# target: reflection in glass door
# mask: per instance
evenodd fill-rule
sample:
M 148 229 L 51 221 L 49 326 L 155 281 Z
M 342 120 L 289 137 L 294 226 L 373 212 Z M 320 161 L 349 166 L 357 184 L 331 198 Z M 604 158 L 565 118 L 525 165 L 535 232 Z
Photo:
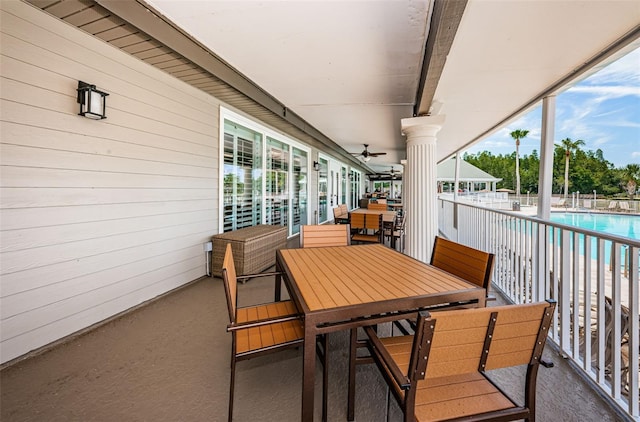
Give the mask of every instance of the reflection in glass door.
M 318 185 L 318 222 L 321 223 L 328 221 L 328 210 L 327 197 L 329 189 L 328 170 L 329 170 L 328 161 L 322 158 L 319 158 Z
M 288 145 L 274 139 L 267 137 L 266 170 L 266 183 L 265 198 L 266 208 L 265 212 L 266 224 L 288 226 L 288 212 L 289 192 L 288 185 L 289 149 Z
M 308 161 L 306 152 L 294 147 L 293 150 L 293 178 L 292 185 L 293 189 L 292 208 L 292 234 L 299 233 L 301 224 L 307 224 L 308 220 L 307 210 L 308 180 Z
M 354 209 L 359 207 L 360 182 L 361 173 L 352 169 L 349 174 L 350 182 L 350 194 L 349 209 Z
M 347 202 L 347 168 L 345 167 L 341 167 L 340 174 L 340 204 L 346 204 Z

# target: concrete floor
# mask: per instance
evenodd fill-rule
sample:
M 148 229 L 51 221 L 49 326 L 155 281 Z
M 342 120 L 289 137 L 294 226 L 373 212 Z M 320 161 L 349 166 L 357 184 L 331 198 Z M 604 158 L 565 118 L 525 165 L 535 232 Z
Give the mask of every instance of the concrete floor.
M 225 421 L 227 416 L 231 335 L 225 331 L 228 318 L 222 281 L 217 278 L 203 278 L 162 298 L 36 356 L 15 363 L 0 372 L 0 419 L 4 422 L 32 421 Z M 296 349 L 237 363 L 235 421 L 298 421 L 300 417 L 301 395 L 302 350 Z M 555 363 L 554 369 L 541 368 L 538 379 L 538 421 L 594 421 L 603 422 L 620 420 L 601 398 L 590 389 L 562 359 L 547 346 L 544 358 Z M 341 332 L 330 334 L 329 421 L 346 421 L 348 334 Z M 374 365 L 358 366 L 357 381 L 356 420 L 369 422 L 386 421 L 387 388 Z M 256 278 L 239 287 L 240 305 L 272 300 L 273 278 Z M 504 371 L 495 375 L 509 384 L 508 390 L 520 386 L 522 371 Z M 321 367 L 318 363 L 316 398 L 316 420 L 320 420 Z M 400 421 L 400 413 L 396 403 L 391 400 L 389 421 Z

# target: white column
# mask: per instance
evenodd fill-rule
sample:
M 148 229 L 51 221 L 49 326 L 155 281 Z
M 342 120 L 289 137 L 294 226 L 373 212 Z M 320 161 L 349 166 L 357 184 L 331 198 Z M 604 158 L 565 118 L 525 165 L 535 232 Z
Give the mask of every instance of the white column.
M 454 202 L 458 202 L 459 198 L 458 197 L 458 190 L 460 174 L 460 154 L 456 152 L 455 157 L 455 161 L 454 182 L 454 186 L 455 186 L 453 198 Z
M 554 141 L 555 115 L 555 109 L 556 97 L 554 95 L 543 98 L 542 115 L 541 139 L 539 173 L 538 194 L 537 217 L 546 220 L 550 219 L 550 206 L 552 191 L 553 167 Z
M 434 239 L 438 232 L 436 136 L 437 132 L 441 129 L 445 116 L 439 115 L 401 119 L 402 132 L 407 138 L 407 163 L 405 171 L 405 189 L 403 201 L 405 210 L 407 214 L 406 225 L 406 247 L 405 251 L 409 256 L 424 262 L 429 262 Z

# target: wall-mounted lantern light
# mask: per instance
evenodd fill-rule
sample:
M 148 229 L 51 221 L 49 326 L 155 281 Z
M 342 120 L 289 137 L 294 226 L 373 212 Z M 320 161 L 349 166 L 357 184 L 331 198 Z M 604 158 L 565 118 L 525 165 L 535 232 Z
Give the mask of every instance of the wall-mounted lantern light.
M 106 119 L 106 97 L 110 94 L 97 90 L 95 85 L 89 84 L 79 80 L 77 91 L 77 101 L 80 105 L 80 110 L 78 114 L 93 119 Z
M 319 162 L 315 161 L 313 163 L 313 167 L 315 171 L 319 171 L 320 169 L 320 167 Z

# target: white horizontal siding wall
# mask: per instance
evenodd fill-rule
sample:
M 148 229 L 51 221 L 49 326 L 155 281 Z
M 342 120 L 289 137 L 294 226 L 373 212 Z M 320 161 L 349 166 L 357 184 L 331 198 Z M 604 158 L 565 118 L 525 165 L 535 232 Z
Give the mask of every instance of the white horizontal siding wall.
M 187 85 L 146 64 L 23 2 L 0 1 L 0 71 L 0 131 L 0 315 L 1 359 L 3 363 L 87 327 L 206 274 L 203 244 L 218 230 L 219 104 L 216 99 Z M 76 89 L 80 79 L 107 92 L 107 120 L 97 121 L 77 116 Z

